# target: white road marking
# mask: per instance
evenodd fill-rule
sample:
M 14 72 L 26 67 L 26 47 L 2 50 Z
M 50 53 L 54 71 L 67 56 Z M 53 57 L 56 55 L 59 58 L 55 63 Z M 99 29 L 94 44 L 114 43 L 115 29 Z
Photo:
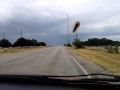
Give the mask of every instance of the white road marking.
M 39 55 L 41 56 L 45 55 L 43 54 Z
M 70 57 L 75 61 L 77 65 L 81 68 L 86 75 L 88 74 L 86 70 L 82 67 L 72 55 L 70 55 L 71 54 L 67 51 Z M 88 76 L 88 78 L 93 78 L 90 76 Z

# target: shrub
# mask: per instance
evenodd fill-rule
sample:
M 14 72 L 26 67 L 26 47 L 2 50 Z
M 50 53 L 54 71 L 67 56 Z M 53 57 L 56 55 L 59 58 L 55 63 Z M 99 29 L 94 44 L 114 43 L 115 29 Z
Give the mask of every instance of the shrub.
M 117 44 L 114 49 L 115 52 L 118 53 L 119 53 L 118 46 Z
M 67 44 L 67 46 L 72 47 L 72 45 L 71 44 Z
M 112 47 L 114 46 L 108 46 L 104 48 L 107 49 L 109 53 L 119 53 L 118 46 L 116 45 L 117 46 Z
M 66 46 L 66 44 L 63 45 Z
M 75 48 L 82 48 L 83 46 L 83 45 L 80 41 L 79 39 L 74 39 L 74 41 L 72 43 Z

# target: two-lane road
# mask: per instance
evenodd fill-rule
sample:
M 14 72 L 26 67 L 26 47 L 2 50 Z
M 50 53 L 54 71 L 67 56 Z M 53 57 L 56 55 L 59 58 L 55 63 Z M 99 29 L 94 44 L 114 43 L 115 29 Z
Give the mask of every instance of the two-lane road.
M 84 58 L 68 50 L 61 46 L 55 46 L 57 47 L 52 47 L 43 49 L 33 50 L 21 52 L 8 54 L 4 54 L 0 55 L 0 73 L 34 73 L 48 75 L 76 75 L 92 73 L 109 73 L 108 71 Z

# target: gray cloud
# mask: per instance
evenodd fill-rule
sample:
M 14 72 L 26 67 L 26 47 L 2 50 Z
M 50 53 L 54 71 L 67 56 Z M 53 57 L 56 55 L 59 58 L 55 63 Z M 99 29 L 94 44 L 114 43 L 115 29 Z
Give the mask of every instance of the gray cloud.
M 3 37 L 3 33 L 6 33 L 6 38 L 10 40 L 13 44 L 14 41 L 20 37 L 20 32 L 22 28 L 23 32 L 23 36 L 26 38 L 32 39 L 34 38 L 38 40 L 39 41 L 48 41 L 48 44 L 52 45 L 63 45 L 67 40 L 66 36 L 67 32 L 67 18 L 66 16 L 68 13 L 69 17 L 69 32 L 71 33 L 72 31 L 72 27 L 74 23 L 74 21 L 78 20 L 81 22 L 81 26 L 78 30 L 78 35 L 81 40 L 87 40 L 88 38 L 95 37 L 101 38 L 104 37 L 109 38 L 115 40 L 120 40 L 120 15 L 119 11 L 120 5 L 119 7 L 120 1 L 118 0 L 111 0 L 107 1 L 103 0 L 73 0 L 63 0 L 65 1 L 60 0 L 54 1 L 56 0 L 20 0 L 22 1 L 16 0 L 0 0 L 0 15 L 1 13 L 0 20 L 0 39 L 4 38 Z M 71 42 L 75 37 L 75 34 L 71 34 Z

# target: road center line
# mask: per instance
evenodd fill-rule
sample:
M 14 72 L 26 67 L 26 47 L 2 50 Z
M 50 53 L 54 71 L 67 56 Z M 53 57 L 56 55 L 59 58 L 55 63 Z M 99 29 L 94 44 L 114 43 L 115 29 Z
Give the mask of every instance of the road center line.
M 69 55 L 71 54 L 67 51 L 68 54 L 76 63 L 83 71 L 86 75 L 88 74 L 86 70 L 82 67 L 72 55 Z M 93 78 L 90 76 L 88 76 L 88 78 Z

